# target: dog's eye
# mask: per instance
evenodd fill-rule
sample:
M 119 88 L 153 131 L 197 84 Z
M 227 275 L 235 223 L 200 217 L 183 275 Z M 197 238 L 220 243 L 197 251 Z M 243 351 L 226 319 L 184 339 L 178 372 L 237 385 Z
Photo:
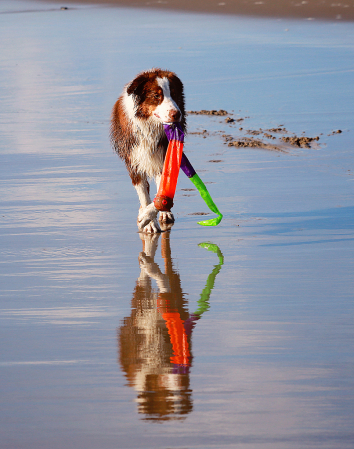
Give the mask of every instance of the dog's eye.
M 154 98 L 157 99 L 161 98 L 160 97 L 160 95 L 156 93 L 155 95 L 154 93 Z

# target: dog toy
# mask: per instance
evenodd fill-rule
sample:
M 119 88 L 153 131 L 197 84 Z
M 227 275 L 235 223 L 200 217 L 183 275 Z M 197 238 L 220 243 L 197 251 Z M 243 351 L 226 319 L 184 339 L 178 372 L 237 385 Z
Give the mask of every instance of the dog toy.
M 217 226 L 222 220 L 223 216 L 218 209 L 211 197 L 205 185 L 198 175 L 195 171 L 187 157 L 183 152 L 181 163 L 181 168 L 187 176 L 193 183 L 198 190 L 201 196 L 211 211 L 219 215 L 215 218 L 198 222 L 201 226 Z
M 219 224 L 223 217 L 211 197 L 205 185 L 196 172 L 187 157 L 183 152 L 184 133 L 179 123 L 174 123 L 170 124 L 164 124 L 164 129 L 169 142 L 158 192 L 154 200 L 155 207 L 161 211 L 170 211 L 173 206 L 173 200 L 176 188 L 180 167 L 198 190 L 210 210 L 218 215 L 216 218 L 197 222 L 203 226 L 215 226 Z
M 160 211 L 170 211 L 173 206 L 173 200 L 175 193 L 179 172 L 183 150 L 184 133 L 180 125 L 174 124 L 164 124 L 164 129 L 169 142 L 167 150 L 162 174 L 158 191 L 154 201 L 155 207 Z

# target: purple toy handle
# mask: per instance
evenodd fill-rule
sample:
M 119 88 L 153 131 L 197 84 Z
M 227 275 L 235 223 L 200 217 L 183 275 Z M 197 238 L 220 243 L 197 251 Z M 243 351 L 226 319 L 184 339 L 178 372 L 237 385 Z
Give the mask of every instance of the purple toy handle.
M 183 151 L 181 162 L 181 166 L 180 166 L 183 171 L 187 176 L 188 178 L 192 178 L 196 173 L 196 172 L 188 159 L 184 152 Z

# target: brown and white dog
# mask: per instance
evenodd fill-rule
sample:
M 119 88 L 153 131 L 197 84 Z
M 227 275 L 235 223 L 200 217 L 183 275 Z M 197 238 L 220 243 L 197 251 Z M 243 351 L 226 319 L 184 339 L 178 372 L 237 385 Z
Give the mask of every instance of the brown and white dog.
M 149 192 L 150 188 L 148 179 L 154 177 L 158 190 L 168 143 L 162 124 L 179 121 L 184 131 L 186 130 L 185 107 L 184 101 L 183 84 L 175 73 L 159 69 L 153 69 L 138 74 L 134 80 L 127 84 L 114 106 L 112 113 L 111 128 L 111 141 L 115 150 L 125 163 L 134 186 L 137 192 L 141 205 L 138 216 L 138 226 L 141 231 L 148 233 L 161 232 L 157 217 L 158 211 L 151 200 Z M 164 223 L 175 221 L 172 212 L 160 212 L 159 220 Z

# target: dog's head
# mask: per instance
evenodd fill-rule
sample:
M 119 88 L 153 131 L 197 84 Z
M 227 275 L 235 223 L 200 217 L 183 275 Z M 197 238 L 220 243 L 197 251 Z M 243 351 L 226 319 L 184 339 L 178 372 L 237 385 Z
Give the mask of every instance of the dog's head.
M 153 70 L 140 73 L 126 88 L 127 94 L 133 97 L 135 109 L 135 116 L 141 119 L 148 119 L 152 118 L 162 123 L 180 122 L 184 122 L 185 111 L 184 102 L 183 84 L 177 76 L 172 72 L 159 69 L 151 69 Z

